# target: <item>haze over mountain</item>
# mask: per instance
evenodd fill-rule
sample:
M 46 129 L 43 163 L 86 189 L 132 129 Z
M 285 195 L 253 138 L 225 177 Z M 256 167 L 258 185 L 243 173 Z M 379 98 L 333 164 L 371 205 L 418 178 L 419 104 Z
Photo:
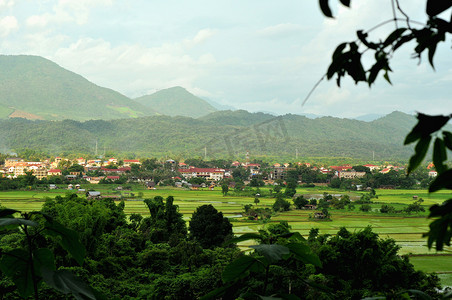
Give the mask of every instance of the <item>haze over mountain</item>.
M 14 150 L 19 151 L 24 148 L 33 149 L 55 155 L 66 153 L 94 154 L 94 145 L 97 140 L 100 149 L 105 148 L 112 153 L 134 156 L 171 156 L 194 157 L 203 156 L 206 148 L 208 158 L 241 157 L 248 151 L 255 157 L 290 157 L 294 159 L 297 151 L 300 157 L 349 157 L 371 161 L 374 153 L 376 160 L 408 159 L 412 152 L 412 146 L 403 146 L 403 139 L 417 121 L 414 117 L 400 112 L 394 112 L 380 119 L 370 122 L 330 117 L 324 117 L 313 119 L 296 115 L 287 115 L 276 117 L 267 114 L 242 111 L 221 111 L 196 119 L 185 117 L 154 116 L 131 119 L 109 120 L 99 120 L 82 122 L 69 120 L 54 122 L 38 120 L 34 121 L 19 119 L 0 120 L 0 150 Z
M 151 108 L 161 114 L 171 116 L 186 116 L 195 118 L 203 116 L 218 110 L 206 101 L 188 92 L 185 88 L 178 86 L 161 90 L 149 95 L 145 95 L 134 100 L 150 108 Z
M 44 58 L 36 56 L 10 56 L 0 55 L 0 118 L 15 117 L 22 117 L 32 119 L 60 120 L 65 119 L 85 120 L 92 119 L 106 119 L 138 117 L 156 114 L 150 109 L 113 90 L 97 86 L 81 76 L 67 70 Z
M 354 118 L 354 119 L 362 121 L 364 121 L 368 122 L 373 121 L 382 117 L 384 117 L 384 115 L 380 114 L 366 114 Z

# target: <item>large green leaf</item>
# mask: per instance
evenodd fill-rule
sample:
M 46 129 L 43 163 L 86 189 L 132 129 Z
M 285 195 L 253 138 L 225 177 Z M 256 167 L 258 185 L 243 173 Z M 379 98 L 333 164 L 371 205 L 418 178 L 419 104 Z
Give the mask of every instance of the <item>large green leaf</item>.
M 436 138 L 434 143 L 433 156 L 433 162 L 435 166 L 435 169 L 440 173 L 444 172 L 447 168 L 448 167 L 444 165 L 444 161 L 448 160 L 447 159 L 447 154 L 445 145 L 444 141 L 440 138 Z
M 385 47 L 391 44 L 402 36 L 402 34 L 408 29 L 406 28 L 397 28 L 387 37 L 383 44 Z
M 442 205 L 434 205 L 430 208 L 430 212 L 429 217 L 433 218 L 436 217 L 440 217 L 439 219 L 435 220 L 429 225 L 430 231 L 423 236 L 428 236 L 427 244 L 430 249 L 435 241 L 436 245 L 436 249 L 439 251 L 443 250 L 443 244 L 450 246 L 450 241 L 452 237 L 452 199 L 448 199 Z
M 429 188 L 429 192 L 434 192 L 444 188 L 448 189 L 452 189 L 452 179 L 451 181 L 452 175 L 452 169 L 448 169 L 442 173 L 437 176 L 434 181 L 430 184 Z
M 340 0 L 341 3 L 345 6 L 350 7 L 350 0 Z
M 426 137 L 435 132 L 441 129 L 449 120 L 451 116 L 431 116 L 419 113 L 417 117 L 418 122 L 412 130 L 407 136 L 404 142 L 405 145 L 414 142 L 419 139 Z
M 437 15 L 452 7 L 452 1 L 450 0 L 428 0 L 427 3 L 426 11 L 428 15 L 432 17 Z
M 25 250 L 19 249 L 15 249 L 6 253 L 3 253 L 2 258 L 0 261 L 0 267 L 1 271 L 13 281 L 16 286 L 19 293 L 23 298 L 26 298 L 33 294 L 34 290 L 33 280 L 32 273 L 32 266 L 29 260 L 29 255 Z
M 260 241 L 262 240 L 262 236 L 260 234 L 252 233 L 246 233 L 238 237 L 233 238 L 225 242 L 224 245 L 235 244 L 243 241 L 250 240 L 255 240 Z
M 282 238 L 287 238 L 292 241 L 306 241 L 306 239 L 298 232 L 291 232 L 289 233 L 285 233 L 278 236 Z
M 452 230 L 448 229 L 451 221 L 446 218 L 440 218 L 430 223 L 429 228 L 430 226 L 430 231 L 426 234 L 428 237 L 427 244 L 430 249 L 435 241 L 436 243 L 436 251 L 442 251 L 444 243 L 450 247 L 450 243 L 452 232 Z
M 57 222 L 53 221 L 47 221 L 45 224 L 46 231 L 49 235 L 54 236 L 61 238 L 59 241 L 60 245 L 82 266 L 84 259 L 86 250 L 79 240 L 79 237 L 77 232 L 73 230 L 67 228 Z
M 45 282 L 51 287 L 59 291 L 64 294 L 71 294 L 77 299 L 85 300 L 86 299 L 97 299 L 90 287 L 85 284 L 82 280 L 77 277 L 68 270 L 60 270 L 56 271 L 47 269 L 44 269 L 42 274 Z
M 415 153 L 410 159 L 407 172 L 409 174 L 418 167 L 425 157 L 429 147 L 432 138 L 429 134 L 428 136 L 424 137 L 421 138 L 418 142 L 415 147 Z
M 451 150 L 452 150 L 452 133 L 447 131 L 443 131 L 443 135 L 445 146 Z
M 425 300 L 432 300 L 432 298 L 427 294 L 419 290 L 412 289 L 408 289 L 407 292 L 412 295 L 416 296 L 416 299 Z
M 287 256 L 290 252 L 289 249 L 285 246 L 274 244 L 263 244 L 259 245 L 253 245 L 249 247 L 252 248 L 256 250 L 259 254 L 264 256 L 268 263 L 271 264 L 275 263 L 283 259 L 286 254 Z
M 221 295 L 222 297 L 226 291 L 232 286 L 230 285 L 225 285 L 223 286 L 211 291 L 207 294 L 200 298 L 200 300 L 221 299 Z
M 319 0 L 319 5 L 324 15 L 327 17 L 333 18 L 333 16 L 330 8 L 329 7 L 329 1 L 327 0 Z
M 35 270 L 40 272 L 41 275 L 43 269 L 55 271 L 56 269 L 54 256 L 50 249 L 46 248 L 41 248 L 34 251 L 33 255 Z
M 13 215 L 15 213 L 21 212 L 13 209 L 1 209 L 0 212 L 0 218 L 2 218 Z
M 306 264 L 311 264 L 315 266 L 321 267 L 323 265 L 322 264 L 319 258 L 316 254 L 312 252 L 311 248 L 308 245 L 300 243 L 290 243 L 292 244 L 287 244 L 286 246 L 294 256 L 296 258 Z
M 252 268 L 254 264 L 260 264 L 262 263 L 252 257 L 247 255 L 243 255 L 235 260 L 233 262 L 226 266 L 222 274 L 222 278 L 225 283 L 237 280 L 237 279 L 242 278 L 247 275 L 247 272 Z
M 0 218 L 0 226 L 5 226 L 14 225 L 18 226 L 20 225 L 24 225 L 36 227 L 39 224 L 33 221 L 20 218 Z
M 259 298 L 263 300 L 299 300 L 301 299 L 297 296 L 293 294 L 275 294 L 277 295 L 267 296 L 260 296 L 259 294 Z

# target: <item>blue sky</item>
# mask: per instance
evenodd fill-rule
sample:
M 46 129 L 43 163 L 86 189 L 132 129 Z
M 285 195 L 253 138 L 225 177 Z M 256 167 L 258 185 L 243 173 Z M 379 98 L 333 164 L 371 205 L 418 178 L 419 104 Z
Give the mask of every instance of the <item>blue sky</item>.
M 438 49 L 435 61 L 436 71 L 432 70 L 425 59 L 420 63 L 410 58 L 413 46 L 405 46 L 397 56 L 393 65 L 392 86 L 380 78 L 372 89 L 363 84 L 357 86 L 350 80 L 345 80 L 341 89 L 337 88 L 334 81 L 323 81 L 303 107 L 302 102 L 310 90 L 327 69 L 332 52 L 340 42 L 354 40 L 356 30 L 369 28 L 392 17 L 390 0 L 352 1 L 352 9 L 341 7 L 331 0 L 336 17 L 333 21 L 323 17 L 316 1 L 285 0 L 279 1 L 234 1 L 169 0 L 165 1 L 63 0 L 56 1 L 0 0 L 0 54 L 31 54 L 45 57 L 101 86 L 116 90 L 130 97 L 136 97 L 174 86 L 182 86 L 198 96 L 209 98 L 221 104 L 252 111 L 264 111 L 278 114 L 291 113 L 310 113 L 343 117 L 354 117 L 366 114 L 386 114 L 396 110 L 412 113 L 417 111 L 435 114 L 452 112 L 452 60 L 450 39 Z M 414 20 L 424 21 L 424 0 L 400 0 L 401 4 Z M 388 25 L 374 32 L 374 37 L 393 30 L 394 26 Z

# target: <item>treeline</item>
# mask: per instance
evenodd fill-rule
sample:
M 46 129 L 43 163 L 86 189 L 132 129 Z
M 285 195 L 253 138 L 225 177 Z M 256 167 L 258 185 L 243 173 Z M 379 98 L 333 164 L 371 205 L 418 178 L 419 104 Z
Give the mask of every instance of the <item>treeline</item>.
M 197 207 L 187 227 L 172 197 L 147 199 L 143 202 L 149 209 L 149 217 L 133 214 L 127 217 L 124 213 L 124 201 L 117 204 L 109 199 L 91 201 L 73 194 L 46 200 L 40 213 L 22 215 L 24 221 L 3 221 L 10 211 L 0 210 L 0 239 L 0 268 L 3 272 L 0 279 L 2 297 L 9 299 L 18 299 L 20 295 L 33 295 L 33 288 L 26 290 L 16 282 L 24 282 L 5 268 L 10 254 L 36 249 L 48 249 L 53 254 L 57 271 L 73 273 L 92 288 L 77 292 L 94 295 L 98 299 L 197 299 L 206 295 L 205 299 L 256 299 L 260 296 L 277 295 L 292 299 L 356 299 L 371 296 L 391 296 L 408 294 L 410 289 L 436 297 L 439 295 L 439 277 L 414 270 L 407 257 L 397 256 L 399 248 L 393 240 L 381 240 L 370 228 L 354 233 L 342 228 L 336 236 L 320 235 L 317 229 L 312 229 L 307 240 L 292 231 L 286 222 L 270 224 L 256 234 L 247 234 L 232 239 L 232 224 L 210 204 Z M 52 220 L 69 229 L 76 231 L 85 251 L 71 252 L 71 245 L 63 245 L 42 227 L 51 224 L 61 232 L 68 232 L 54 224 Z M 39 292 L 34 298 L 49 299 L 62 299 L 62 294 L 51 288 L 52 283 L 37 276 Z M 257 242 L 250 254 L 244 254 L 234 244 L 249 238 Z M 25 233 L 16 226 L 3 226 L 7 223 L 28 225 Z
M 343 178 L 332 178 L 329 186 L 333 188 L 338 188 L 350 190 L 356 190 L 359 185 L 361 189 L 372 188 L 374 189 L 379 188 L 388 188 L 392 189 L 396 188 L 407 189 L 427 189 L 434 178 L 429 176 L 427 169 L 420 168 L 413 172 L 408 177 L 406 174 L 406 170 L 391 170 L 387 173 L 376 172 L 372 173 L 368 168 L 360 166 L 355 166 L 354 169 L 366 172 L 365 176 L 360 178 L 347 179 Z

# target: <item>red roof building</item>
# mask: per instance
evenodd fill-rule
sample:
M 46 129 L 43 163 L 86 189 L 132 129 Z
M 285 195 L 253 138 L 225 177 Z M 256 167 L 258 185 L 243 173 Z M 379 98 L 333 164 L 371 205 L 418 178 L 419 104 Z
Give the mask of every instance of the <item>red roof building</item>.
M 57 176 L 62 175 L 62 171 L 59 169 L 52 169 L 47 172 L 48 176 Z

